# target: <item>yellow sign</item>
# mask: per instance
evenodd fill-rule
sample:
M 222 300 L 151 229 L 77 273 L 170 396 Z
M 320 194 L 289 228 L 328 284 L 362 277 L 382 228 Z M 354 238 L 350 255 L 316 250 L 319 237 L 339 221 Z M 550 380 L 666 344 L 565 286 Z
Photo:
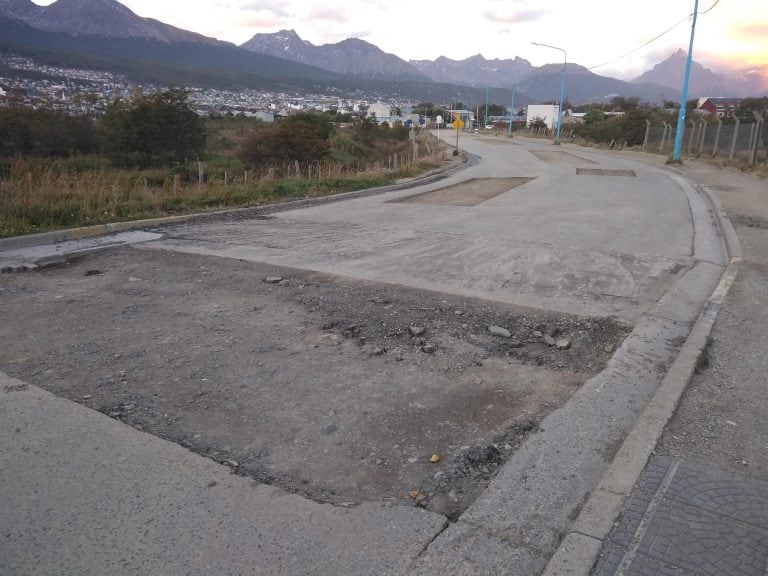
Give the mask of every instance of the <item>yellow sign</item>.
M 464 127 L 464 123 L 461 119 L 460 115 L 456 113 L 453 113 L 453 116 L 454 120 L 452 123 L 453 128 L 456 129 L 460 129 Z

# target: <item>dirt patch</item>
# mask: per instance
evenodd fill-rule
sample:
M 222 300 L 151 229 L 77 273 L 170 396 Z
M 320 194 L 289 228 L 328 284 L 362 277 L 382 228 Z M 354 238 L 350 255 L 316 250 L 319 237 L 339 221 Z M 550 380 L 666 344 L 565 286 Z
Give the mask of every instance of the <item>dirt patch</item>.
M 636 173 L 632 170 L 608 169 L 577 168 L 576 174 L 579 175 L 604 176 L 627 177 L 636 177 Z
M 515 142 L 511 141 L 507 139 L 501 139 L 497 137 L 492 138 L 479 138 L 477 139 L 485 144 L 496 145 L 519 145 Z
M 566 152 L 558 151 L 531 151 L 532 154 L 541 160 L 551 163 L 570 165 L 597 164 L 597 162 L 583 158 L 577 155 Z
M 456 518 L 545 415 L 563 404 L 584 381 L 599 371 L 629 329 L 608 319 L 585 319 L 501 306 L 429 292 L 350 280 L 219 258 L 123 248 L 92 254 L 63 267 L 0 277 L 4 314 L 1 330 L 0 370 L 230 466 L 235 472 L 321 501 L 350 506 L 363 501 L 389 499 L 409 501 Z M 509 331 L 492 335 L 490 325 Z
M 413 195 L 388 201 L 388 203 L 465 206 L 475 206 L 502 194 L 510 190 L 528 183 L 536 179 L 527 177 L 512 177 L 508 178 L 490 178 L 474 179 L 441 189 Z
M 768 230 L 768 219 L 757 216 L 749 215 L 735 215 L 731 217 L 732 223 L 737 226 L 742 226 L 750 228 L 755 228 L 763 230 Z

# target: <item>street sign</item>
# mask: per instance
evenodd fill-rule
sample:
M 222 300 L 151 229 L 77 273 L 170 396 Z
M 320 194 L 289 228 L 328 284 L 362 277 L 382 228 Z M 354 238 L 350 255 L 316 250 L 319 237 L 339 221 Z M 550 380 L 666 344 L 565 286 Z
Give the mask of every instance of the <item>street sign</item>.
M 458 130 L 464 127 L 464 123 L 461 119 L 460 115 L 454 112 L 453 116 L 454 120 L 452 123 L 453 128 Z

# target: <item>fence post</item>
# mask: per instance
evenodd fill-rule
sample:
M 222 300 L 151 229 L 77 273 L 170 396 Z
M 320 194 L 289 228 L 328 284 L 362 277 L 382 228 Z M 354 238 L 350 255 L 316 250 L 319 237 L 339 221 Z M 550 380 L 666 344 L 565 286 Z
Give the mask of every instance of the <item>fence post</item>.
M 716 117 L 718 124 L 715 137 L 715 143 L 714 141 L 712 156 L 713 158 L 717 156 L 719 151 L 719 144 L 722 127 L 722 120 L 718 115 Z
M 729 161 L 733 160 L 735 152 L 737 140 L 739 132 L 740 126 L 740 119 L 734 116 L 735 124 L 734 128 L 734 132 L 730 148 Z
M 761 135 L 764 121 L 763 117 L 759 112 L 754 111 L 752 112 L 757 122 L 753 125 L 754 137 L 750 142 L 750 150 L 748 162 L 750 166 L 754 165 L 756 160 L 758 143 Z
M 700 125 L 701 127 L 699 136 L 698 149 L 697 155 L 700 156 L 703 154 L 706 137 L 708 126 L 707 122 L 702 121 Z
M 650 120 L 646 119 L 646 129 L 643 143 L 642 150 L 645 151 L 647 147 L 649 139 L 651 127 L 651 123 Z
M 693 145 L 697 126 L 694 120 L 690 119 L 689 121 L 692 127 L 691 132 L 689 137 L 688 148 L 688 154 L 691 155 L 693 154 Z
M 204 166 L 202 162 L 203 161 L 198 161 L 198 182 L 201 187 L 203 185 L 204 177 Z

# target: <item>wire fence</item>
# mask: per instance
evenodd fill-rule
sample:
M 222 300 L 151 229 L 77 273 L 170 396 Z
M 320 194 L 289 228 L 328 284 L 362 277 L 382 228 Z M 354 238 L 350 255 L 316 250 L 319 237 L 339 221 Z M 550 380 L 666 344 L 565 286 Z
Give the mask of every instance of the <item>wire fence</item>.
M 717 157 L 746 162 L 749 165 L 768 163 L 768 133 L 765 129 L 765 120 L 756 120 L 752 122 L 738 122 L 728 123 L 722 122 L 688 121 L 682 136 L 681 152 L 689 156 L 710 157 Z M 676 126 L 668 123 L 662 123 L 662 125 L 649 125 L 643 146 L 645 150 L 665 153 L 673 151 L 677 131 Z
M 765 127 L 765 117 L 756 115 L 755 120 L 748 122 L 731 119 L 725 121 L 718 119 L 689 119 L 686 123 L 681 142 L 681 153 L 690 157 L 704 157 L 719 158 L 743 162 L 751 166 L 759 164 L 768 164 L 768 131 Z M 664 122 L 660 124 L 648 122 L 642 150 L 662 154 L 672 154 L 674 147 L 677 128 L 675 124 Z M 554 129 L 526 126 L 513 133 L 531 137 L 554 138 L 556 133 Z M 562 128 L 561 142 L 585 142 L 573 129 L 566 125 Z M 635 146 L 620 138 L 598 143 L 610 149 L 623 149 Z

